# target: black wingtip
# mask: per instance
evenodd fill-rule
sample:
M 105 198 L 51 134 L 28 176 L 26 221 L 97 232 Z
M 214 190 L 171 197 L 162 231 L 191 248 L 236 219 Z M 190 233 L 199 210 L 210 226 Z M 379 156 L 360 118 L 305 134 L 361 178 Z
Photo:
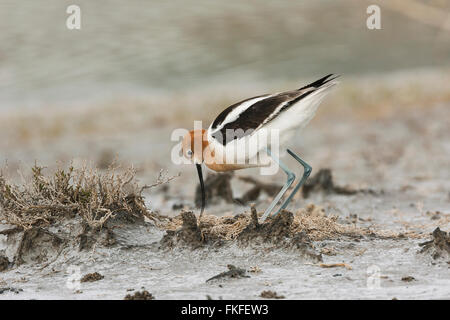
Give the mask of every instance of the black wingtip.
M 333 74 L 329 74 L 324 77 L 309 84 L 297 90 L 301 90 L 313 87 L 316 88 L 318 88 L 331 81 L 336 79 L 337 78 L 341 76 L 339 75 Z

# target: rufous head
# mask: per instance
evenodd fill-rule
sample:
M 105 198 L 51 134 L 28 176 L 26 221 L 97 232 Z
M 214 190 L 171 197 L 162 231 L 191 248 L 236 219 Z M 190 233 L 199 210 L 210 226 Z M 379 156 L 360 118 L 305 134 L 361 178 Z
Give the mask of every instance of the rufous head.
M 203 155 L 205 150 L 208 145 L 208 142 L 206 136 L 206 130 L 203 129 L 199 130 L 193 130 L 186 134 L 183 139 L 182 144 L 182 150 L 183 156 L 191 161 L 195 164 L 200 164 L 204 162 L 204 157 Z

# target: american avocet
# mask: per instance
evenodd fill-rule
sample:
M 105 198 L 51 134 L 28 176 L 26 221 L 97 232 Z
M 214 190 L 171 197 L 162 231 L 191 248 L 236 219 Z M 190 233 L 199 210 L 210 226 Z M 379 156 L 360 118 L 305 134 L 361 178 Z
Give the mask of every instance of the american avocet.
M 333 80 L 338 77 L 330 74 L 314 82 L 296 90 L 273 94 L 267 94 L 250 98 L 232 105 L 219 114 L 207 130 L 191 130 L 184 138 L 182 142 L 182 151 L 184 156 L 196 165 L 202 193 L 202 202 L 201 215 L 205 206 L 205 192 L 201 164 L 205 163 L 207 167 L 216 172 L 230 171 L 247 168 L 267 166 L 267 162 L 261 161 L 261 155 L 269 156 L 287 175 L 287 181 L 280 191 L 266 210 L 261 219 L 262 223 L 272 211 L 295 180 L 295 174 L 284 165 L 276 156 L 271 148 L 272 142 L 267 140 L 267 132 L 277 131 L 280 146 L 289 141 L 297 130 L 304 127 L 313 117 L 318 106 L 324 97 L 337 82 Z M 286 208 L 289 203 L 311 173 L 312 167 L 288 148 L 288 153 L 303 166 L 304 170 L 302 178 L 274 215 Z

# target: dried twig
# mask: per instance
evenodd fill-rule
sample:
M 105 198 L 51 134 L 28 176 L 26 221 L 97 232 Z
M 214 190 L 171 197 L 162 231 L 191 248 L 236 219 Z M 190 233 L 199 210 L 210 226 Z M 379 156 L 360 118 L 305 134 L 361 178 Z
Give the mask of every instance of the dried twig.
M 167 177 L 164 176 L 167 174 L 167 171 L 165 171 L 162 169 L 161 169 L 158 175 L 158 177 L 155 183 L 150 185 L 144 185 L 140 190 L 140 195 L 146 189 L 154 188 L 154 187 L 168 183 L 174 179 L 180 176 L 181 175 L 180 171 L 177 175 L 173 176 Z

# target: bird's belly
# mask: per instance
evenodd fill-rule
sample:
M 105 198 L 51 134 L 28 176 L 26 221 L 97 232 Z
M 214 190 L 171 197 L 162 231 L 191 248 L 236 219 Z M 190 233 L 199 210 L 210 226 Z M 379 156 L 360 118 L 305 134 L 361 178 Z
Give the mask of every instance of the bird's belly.
M 227 164 L 209 163 L 205 163 L 206 166 L 210 169 L 217 172 L 225 172 L 238 170 L 243 169 L 265 166 L 267 165 L 259 164 L 255 165 L 245 164 Z
M 225 165 L 229 167 L 233 165 L 234 170 L 252 167 L 260 167 L 268 164 L 265 162 L 261 162 L 258 156 L 260 151 L 270 147 L 270 138 L 265 137 L 261 132 L 255 133 L 254 135 L 231 141 L 224 146 L 218 145 L 215 147 L 212 153 L 212 159 L 210 168 L 217 171 L 219 167 L 216 165 Z

